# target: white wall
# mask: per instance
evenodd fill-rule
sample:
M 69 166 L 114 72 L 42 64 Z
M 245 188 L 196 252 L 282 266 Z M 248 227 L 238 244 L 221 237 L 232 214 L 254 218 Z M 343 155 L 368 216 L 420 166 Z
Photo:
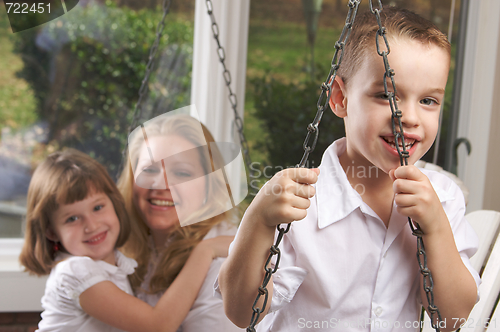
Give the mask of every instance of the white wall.
M 458 165 L 458 174 L 470 191 L 468 211 L 472 211 L 486 208 L 500 210 L 500 189 L 488 185 L 500 177 L 497 171 L 498 167 L 494 160 L 499 160 L 496 156 L 500 154 L 500 145 L 495 134 L 500 128 L 498 127 L 499 105 L 494 102 L 499 92 L 498 88 L 500 87 L 498 75 L 500 62 L 499 58 L 500 6 L 500 0 L 472 0 L 468 10 L 468 26 L 465 50 L 465 64 L 460 103 L 458 130 L 458 137 L 467 137 L 472 145 L 471 155 L 467 156 L 463 146 L 459 148 Z
M 228 98 L 229 93 L 223 75 L 223 67 L 219 60 L 216 41 L 213 36 L 211 19 L 207 13 L 206 0 L 196 0 L 193 67 L 192 78 L 191 103 L 196 105 L 201 122 L 207 126 L 217 142 L 233 142 L 239 145 L 239 140 L 234 123 L 234 114 Z M 250 0 L 214 0 L 213 5 L 213 10 L 219 29 L 219 40 L 225 51 L 225 64 L 231 75 L 231 89 L 236 95 L 239 116 L 243 119 L 244 107 L 247 49 Z M 242 159 L 237 159 L 227 170 L 233 194 L 236 194 L 235 203 L 238 204 L 245 196 L 247 187 L 245 181 L 244 188 L 240 185 L 245 176 Z

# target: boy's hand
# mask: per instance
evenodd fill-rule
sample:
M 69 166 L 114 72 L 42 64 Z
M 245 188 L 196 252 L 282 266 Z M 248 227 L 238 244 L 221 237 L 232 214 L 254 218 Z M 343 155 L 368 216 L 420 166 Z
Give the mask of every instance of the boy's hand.
M 396 169 L 389 172 L 389 175 L 393 181 L 393 190 L 395 194 L 395 201 L 398 212 L 411 218 L 415 222 L 419 224 L 424 234 L 430 234 L 439 230 L 440 226 L 439 220 L 448 220 L 440 201 L 429 180 L 415 165 L 409 166 L 401 166 Z
M 280 224 L 303 219 L 307 214 L 306 210 L 310 206 L 310 202 L 309 198 L 313 197 L 315 193 L 315 188 L 310 185 L 317 182 L 319 171 L 318 167 L 314 169 L 300 168 L 289 168 L 276 173 L 271 179 L 258 193 L 251 205 L 252 209 L 251 214 L 265 225 L 273 228 Z

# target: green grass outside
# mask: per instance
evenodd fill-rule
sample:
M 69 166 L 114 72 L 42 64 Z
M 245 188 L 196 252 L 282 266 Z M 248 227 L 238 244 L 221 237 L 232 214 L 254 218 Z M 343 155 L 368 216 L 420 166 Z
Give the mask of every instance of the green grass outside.
M 254 20 L 250 22 L 247 61 L 247 79 L 245 105 L 245 134 L 249 143 L 251 160 L 265 164 L 267 159 L 266 152 L 258 147 L 259 143 L 264 142 L 267 136 L 259 120 L 255 117 L 254 100 L 250 79 L 270 73 L 274 79 L 297 83 L 310 78 L 311 49 L 307 41 L 307 33 L 305 25 L 282 22 L 273 23 L 271 22 Z M 319 87 L 323 81 L 327 77 L 334 50 L 333 46 L 341 31 L 325 28 L 318 28 L 314 49 L 314 61 L 322 67 L 325 72 L 317 73 L 321 78 L 318 82 L 318 98 L 319 96 Z M 302 156 L 297 156 L 298 163 Z M 304 127 L 304 138 L 307 132 Z
M 17 78 L 15 73 L 21 69 L 23 64 L 21 58 L 13 53 L 13 45 L 10 37 L 12 34 L 4 7 L 0 5 L 0 128 L 5 127 L 9 127 L 13 129 L 18 129 L 34 123 L 37 119 L 36 110 L 36 102 L 33 92 L 24 80 Z

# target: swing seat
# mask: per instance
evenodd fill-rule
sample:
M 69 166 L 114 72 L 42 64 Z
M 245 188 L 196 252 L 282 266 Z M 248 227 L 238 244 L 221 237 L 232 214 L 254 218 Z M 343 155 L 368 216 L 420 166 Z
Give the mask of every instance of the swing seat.
M 487 210 L 477 210 L 466 215 L 467 221 L 471 224 L 479 239 L 479 247 L 477 252 L 470 260 L 472 265 L 480 274 L 482 281 L 480 288 L 480 299 L 474 307 L 467 321 L 459 321 L 464 324 L 460 331 L 474 332 L 485 331 L 489 332 L 500 331 L 500 309 L 496 306 L 498 297 L 500 292 L 500 241 L 499 237 L 500 227 L 500 212 Z M 431 326 L 429 317 L 426 312 L 424 319 L 424 325 L 423 332 L 429 332 L 434 331 Z

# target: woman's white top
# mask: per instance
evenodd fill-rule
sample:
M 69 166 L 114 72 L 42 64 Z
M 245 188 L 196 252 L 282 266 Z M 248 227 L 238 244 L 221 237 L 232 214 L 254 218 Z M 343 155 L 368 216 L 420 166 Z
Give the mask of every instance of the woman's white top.
M 43 312 L 38 331 L 65 332 L 116 332 L 121 330 L 110 326 L 86 314 L 81 307 L 79 301 L 80 294 L 92 286 L 100 282 L 109 280 L 121 289 L 127 293 L 133 295 L 127 276 L 133 273 L 137 265 L 136 260 L 124 256 L 120 251 L 115 251 L 116 266 L 103 261 L 95 261 L 88 257 L 74 256 L 67 254 L 59 254 L 57 258 L 60 262 L 53 268 L 47 281 L 44 295 L 42 301 Z
M 196 299 L 188 314 L 177 331 L 178 332 L 212 332 L 214 331 L 221 332 L 244 331 L 232 323 L 225 315 L 221 298 L 214 297 L 213 292 L 213 284 L 217 277 L 220 268 L 225 258 L 216 258 L 212 262 L 204 282 Z M 219 236 L 226 235 L 233 236 L 236 232 L 236 227 L 226 222 L 222 222 L 211 229 L 203 239 L 207 239 Z M 158 263 L 158 257 L 153 250 L 148 267 L 148 270 L 141 288 L 146 290 L 149 289 L 149 283 Z M 163 293 L 148 294 L 142 290 L 135 295 L 140 299 L 154 307 L 163 294 Z M 150 238 L 150 245 L 153 245 L 152 238 Z

